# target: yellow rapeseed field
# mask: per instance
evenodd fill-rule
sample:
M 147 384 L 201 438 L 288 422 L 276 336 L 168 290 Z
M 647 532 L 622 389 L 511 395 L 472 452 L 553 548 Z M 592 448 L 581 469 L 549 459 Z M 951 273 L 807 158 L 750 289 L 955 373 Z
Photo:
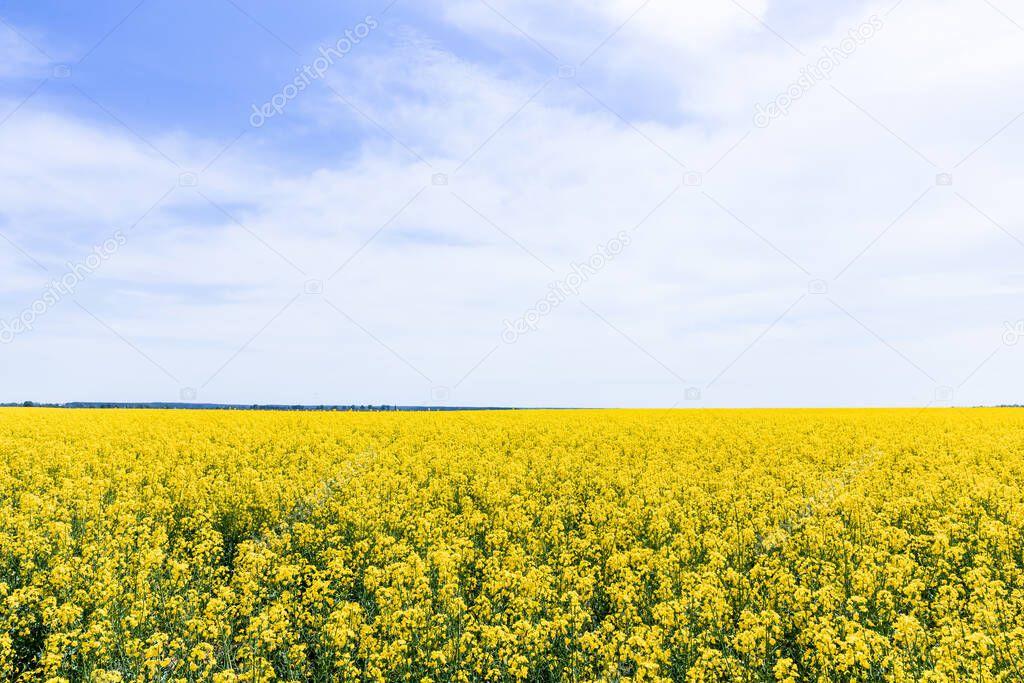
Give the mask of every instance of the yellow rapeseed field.
M 304 413 L 0 409 L 0 679 L 16 681 L 517 681 L 1024 681 L 1024 410 L 581 411 L 446 413 Z

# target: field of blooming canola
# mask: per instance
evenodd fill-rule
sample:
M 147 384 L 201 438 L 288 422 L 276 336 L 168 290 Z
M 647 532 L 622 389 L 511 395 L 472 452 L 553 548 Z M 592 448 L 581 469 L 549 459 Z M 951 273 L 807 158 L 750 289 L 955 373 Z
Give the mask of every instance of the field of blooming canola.
M 0 679 L 16 681 L 411 681 L 1024 681 L 1024 410 L 631 411 L 431 413 L 321 413 L 7 410 L 0 410 Z

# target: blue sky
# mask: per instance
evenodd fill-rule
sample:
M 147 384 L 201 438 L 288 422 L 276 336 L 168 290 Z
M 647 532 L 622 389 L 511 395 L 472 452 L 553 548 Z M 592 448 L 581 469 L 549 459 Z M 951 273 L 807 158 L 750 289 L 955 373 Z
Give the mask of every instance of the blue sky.
M 526 0 L 368 3 L 135 0 L 93 3 L 17 2 L 0 6 L 0 350 L 1 400 L 176 400 L 556 406 L 968 405 L 1020 401 L 1024 217 L 1019 195 L 1024 7 L 1020 2 L 843 2 L 809 10 L 803 3 L 725 0 L 691 6 L 659 0 L 541 3 Z M 318 57 L 345 45 L 314 79 Z

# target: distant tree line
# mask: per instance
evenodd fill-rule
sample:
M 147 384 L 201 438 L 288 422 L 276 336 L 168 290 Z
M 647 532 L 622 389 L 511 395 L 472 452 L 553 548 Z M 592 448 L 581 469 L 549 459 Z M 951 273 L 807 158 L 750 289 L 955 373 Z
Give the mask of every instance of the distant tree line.
M 305 405 L 250 404 L 244 405 L 232 404 L 151 402 L 88 402 L 42 403 L 31 401 L 0 403 L 0 407 L 34 407 L 80 409 L 176 409 L 199 410 L 254 410 L 279 411 L 359 412 L 430 411 L 475 410 L 513 410 L 505 407 L 412 406 L 359 404 L 345 405 Z

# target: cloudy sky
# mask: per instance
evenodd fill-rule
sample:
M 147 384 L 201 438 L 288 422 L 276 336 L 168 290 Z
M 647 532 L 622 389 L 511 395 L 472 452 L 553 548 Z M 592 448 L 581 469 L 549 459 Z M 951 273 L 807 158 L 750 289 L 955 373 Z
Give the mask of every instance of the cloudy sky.
M 277 3 L 269 0 L 33 0 L 0 4 L 0 401 L 84 400 L 648 407 L 969 405 L 1024 402 L 1024 86 L 1024 0 L 947 0 L 805 3 L 770 0 L 671 2 L 667 0 L 476 0 Z

